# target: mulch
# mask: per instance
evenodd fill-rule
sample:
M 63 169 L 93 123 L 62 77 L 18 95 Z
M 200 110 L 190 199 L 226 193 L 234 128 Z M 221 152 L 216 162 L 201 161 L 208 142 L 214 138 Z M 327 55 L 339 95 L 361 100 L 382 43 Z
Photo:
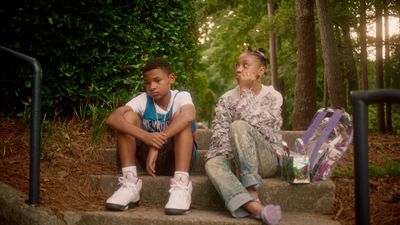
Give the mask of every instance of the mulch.
M 91 125 L 89 120 L 81 122 L 73 119 L 66 122 L 53 122 L 45 125 L 42 131 L 42 138 L 40 186 L 40 205 L 51 209 L 56 213 L 68 210 L 80 210 L 87 211 L 104 210 L 104 202 L 109 193 L 104 193 L 93 187 L 90 181 L 90 175 L 97 174 L 118 174 L 117 169 L 100 154 L 100 148 L 115 147 L 115 140 L 109 132 L 105 132 L 104 137 L 98 138 L 95 142 L 91 138 L 90 129 Z M 29 124 L 24 123 L 17 119 L 2 117 L 0 124 L 0 181 L 10 185 L 27 194 L 29 177 Z M 371 225 L 400 225 L 400 177 L 370 177 L 370 211 Z M 344 225 L 355 225 L 354 194 L 354 178 L 350 176 L 339 176 L 332 178 L 336 185 L 336 212 L 332 217 Z M 400 144 L 398 135 L 387 135 L 369 134 L 369 163 L 382 167 L 387 165 L 387 158 L 400 162 Z M 337 171 L 353 167 L 353 148 L 350 147 L 344 158 L 337 167 Z

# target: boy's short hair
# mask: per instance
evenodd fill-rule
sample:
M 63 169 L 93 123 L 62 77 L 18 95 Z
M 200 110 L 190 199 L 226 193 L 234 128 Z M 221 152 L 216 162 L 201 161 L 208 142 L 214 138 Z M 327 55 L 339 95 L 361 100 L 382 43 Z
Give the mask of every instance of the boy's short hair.
M 152 59 L 146 63 L 146 64 L 143 69 L 142 73 L 144 74 L 144 73 L 154 69 L 160 69 L 167 73 L 167 74 L 171 74 L 172 72 L 170 64 L 165 59 L 158 57 L 153 59 Z

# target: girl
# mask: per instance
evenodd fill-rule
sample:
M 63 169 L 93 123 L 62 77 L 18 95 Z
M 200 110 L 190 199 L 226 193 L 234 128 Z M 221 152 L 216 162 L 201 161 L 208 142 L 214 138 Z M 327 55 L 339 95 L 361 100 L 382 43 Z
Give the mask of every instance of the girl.
M 280 206 L 270 204 L 265 206 L 259 200 L 257 191 L 261 186 L 263 178 L 273 176 L 278 170 L 278 156 L 277 151 L 282 152 L 280 145 L 281 137 L 279 131 L 282 124 L 281 111 L 282 95 L 271 86 L 266 86 L 261 83 L 269 60 L 265 59 L 263 48 L 255 51 L 249 49 L 240 54 L 236 64 L 236 74 L 237 86 L 220 97 L 216 109 L 216 114 L 213 123 L 213 133 L 209 150 L 206 155 L 206 162 L 205 167 L 207 175 L 224 201 L 227 208 L 234 217 L 241 217 L 252 215 L 266 223 L 272 225 L 278 224 L 281 218 L 281 211 Z

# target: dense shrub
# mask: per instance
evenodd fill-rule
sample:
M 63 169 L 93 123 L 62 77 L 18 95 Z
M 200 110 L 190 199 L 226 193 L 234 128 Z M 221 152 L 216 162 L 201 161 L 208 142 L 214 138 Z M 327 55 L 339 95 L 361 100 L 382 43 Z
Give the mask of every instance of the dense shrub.
M 166 57 L 171 63 L 178 80 L 177 87 L 190 89 L 193 77 L 192 61 L 196 59 L 196 37 L 195 12 L 191 1 L 179 0 L 136 0 L 132 1 L 104 0 L 67 1 L 61 0 L 48 1 L 40 0 L 22 0 L 11 3 L 3 3 L 0 10 L 0 18 L 3 22 L 3 26 L 0 31 L 2 35 L 0 45 L 19 51 L 35 58 L 41 63 L 43 70 L 43 90 L 42 95 L 44 111 L 54 114 L 70 114 L 80 107 L 94 104 L 99 107 L 112 108 L 135 93 L 142 90 L 141 79 L 141 69 L 148 59 L 157 56 Z M 13 105 L 29 104 L 31 74 L 29 68 L 21 69 L 11 72 L 8 61 L 1 66 L 3 84 L 0 90 L 6 105 L 8 109 L 20 111 L 24 108 L 13 107 Z M 6 56 L 2 55 L 2 60 L 8 60 Z

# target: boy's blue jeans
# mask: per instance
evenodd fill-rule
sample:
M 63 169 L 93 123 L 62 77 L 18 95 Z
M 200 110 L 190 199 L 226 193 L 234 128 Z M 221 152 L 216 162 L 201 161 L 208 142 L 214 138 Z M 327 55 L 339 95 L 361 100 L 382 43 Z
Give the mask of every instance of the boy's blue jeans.
M 256 190 L 262 185 L 262 178 L 273 176 L 277 172 L 278 166 L 278 160 L 277 155 L 271 144 L 253 127 L 244 121 L 239 120 L 232 123 L 230 127 L 229 136 L 231 145 L 235 158 L 235 162 L 223 156 L 217 156 L 208 160 L 205 165 L 206 174 L 220 195 L 224 199 L 226 208 L 231 212 L 233 217 L 244 217 L 250 214 L 240 206 L 254 199 L 245 188 L 253 186 Z M 238 170 L 240 177 L 235 176 Z

